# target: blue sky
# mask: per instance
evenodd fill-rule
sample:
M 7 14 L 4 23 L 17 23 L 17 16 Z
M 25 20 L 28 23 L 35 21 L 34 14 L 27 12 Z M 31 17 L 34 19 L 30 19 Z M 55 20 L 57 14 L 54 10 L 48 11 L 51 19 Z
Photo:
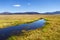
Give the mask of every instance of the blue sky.
M 60 11 L 60 0 L 0 0 L 0 12 L 47 12 Z

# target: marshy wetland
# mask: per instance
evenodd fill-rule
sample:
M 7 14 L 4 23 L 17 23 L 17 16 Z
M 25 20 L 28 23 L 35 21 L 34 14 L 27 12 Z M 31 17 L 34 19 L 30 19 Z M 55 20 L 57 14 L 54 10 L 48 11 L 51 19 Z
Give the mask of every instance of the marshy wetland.
M 34 29 L 40 28 L 44 26 L 46 21 L 43 19 L 39 19 L 41 20 L 38 20 L 34 22 L 27 24 L 28 23 L 24 24 L 23 24 L 15 26 L 11 26 L 6 28 L 0 29 L 0 40 L 5 40 L 11 36 L 16 35 L 22 34 L 22 30 L 26 30 L 27 31 L 32 30 L 36 30 Z
M 10 36 L 7 40 L 60 40 L 60 15 L 37 15 L 39 14 L 33 15 L 29 15 L 25 14 L 27 15 L 0 15 L 0 29 L 2 29 L 12 26 L 19 26 L 17 25 L 28 23 L 29 25 L 30 22 L 34 22 L 36 20 L 40 20 L 38 19 L 44 18 L 46 20 L 46 24 L 42 27 L 40 28 L 36 28 L 38 29 L 28 31 L 22 30 L 23 33 L 18 35 L 14 35 Z

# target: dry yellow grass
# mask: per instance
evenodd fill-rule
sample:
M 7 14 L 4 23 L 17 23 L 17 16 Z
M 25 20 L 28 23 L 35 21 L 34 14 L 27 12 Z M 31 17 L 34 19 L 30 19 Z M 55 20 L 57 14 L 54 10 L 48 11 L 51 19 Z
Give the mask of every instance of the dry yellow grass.
M 15 21 L 18 25 L 19 24 L 32 21 L 36 20 L 40 18 L 45 18 L 47 21 L 46 25 L 42 28 L 41 28 L 34 30 L 28 31 L 24 31 L 24 34 L 23 34 L 19 36 L 12 36 L 7 40 L 60 40 L 60 15 L 29 15 L 25 14 L 27 15 L 0 15 L 0 27 L 1 25 L 0 29 L 1 28 L 7 27 L 5 25 L 7 24 L 7 26 L 12 24 L 13 22 L 13 25 Z M 6 24 L 4 24 L 5 22 Z M 4 26 L 2 26 L 3 24 Z M 9 24 L 8 25 L 8 23 L 9 23 Z
M 33 15 L 0 15 L 0 28 L 4 28 L 9 26 L 16 25 L 28 22 L 33 21 L 39 18 L 36 18 L 39 16 L 35 15 L 37 16 Z

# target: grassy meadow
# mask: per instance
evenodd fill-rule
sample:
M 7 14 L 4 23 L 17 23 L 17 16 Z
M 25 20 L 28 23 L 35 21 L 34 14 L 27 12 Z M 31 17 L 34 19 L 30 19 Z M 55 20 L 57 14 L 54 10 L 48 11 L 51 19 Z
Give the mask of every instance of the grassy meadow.
M 41 18 L 47 19 L 46 20 L 46 25 L 43 27 L 35 30 L 25 31 L 24 30 L 21 32 L 25 32 L 17 36 L 12 36 L 6 40 L 60 40 L 60 15 L 37 15 L 39 14 L 34 15 L 30 15 L 26 14 L 27 15 L 0 15 L 0 28 L 4 28 L 12 26 L 21 24 L 30 22 L 36 20 L 40 19 Z

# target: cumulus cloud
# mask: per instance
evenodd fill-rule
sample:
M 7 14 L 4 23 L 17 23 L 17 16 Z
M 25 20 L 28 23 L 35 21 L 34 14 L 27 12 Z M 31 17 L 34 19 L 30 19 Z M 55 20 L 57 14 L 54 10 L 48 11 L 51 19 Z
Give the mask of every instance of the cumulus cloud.
M 16 7 L 20 7 L 22 5 L 16 4 L 12 6 Z

